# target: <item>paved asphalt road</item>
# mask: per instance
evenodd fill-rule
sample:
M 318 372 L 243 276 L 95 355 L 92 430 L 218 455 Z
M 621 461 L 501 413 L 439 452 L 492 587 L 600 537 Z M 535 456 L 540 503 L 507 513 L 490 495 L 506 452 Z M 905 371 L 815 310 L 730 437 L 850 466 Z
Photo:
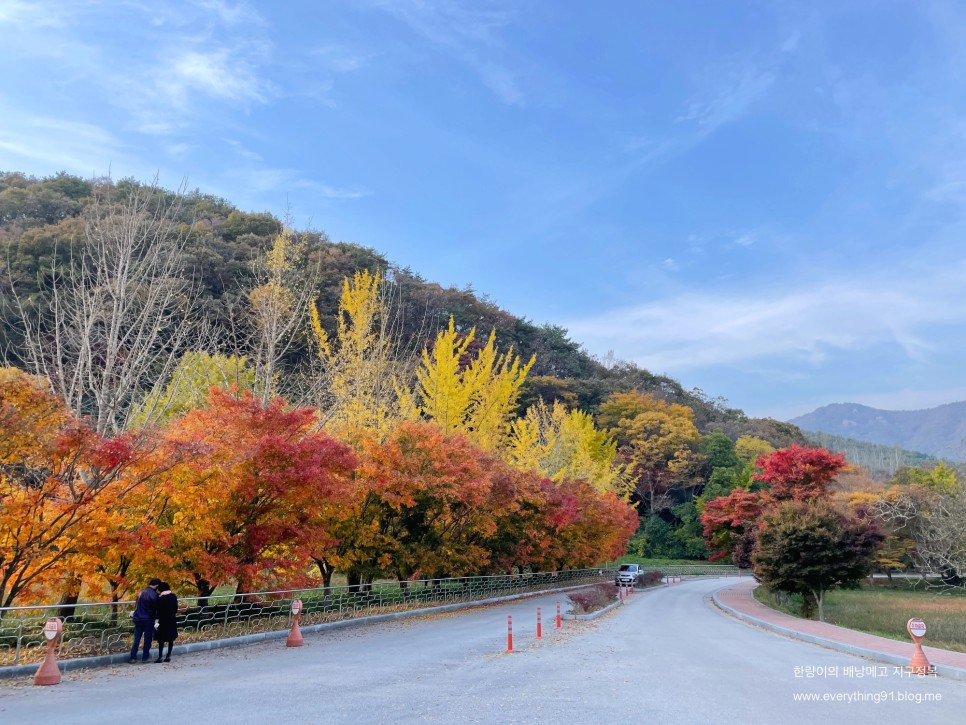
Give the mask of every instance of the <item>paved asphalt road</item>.
M 758 630 L 720 613 L 709 601 L 710 592 L 729 584 L 729 580 L 696 580 L 635 595 L 629 604 L 593 622 L 565 622 L 563 631 L 554 631 L 551 615 L 558 596 L 548 596 L 445 615 L 308 635 L 301 649 L 287 649 L 280 642 L 185 656 L 168 665 L 150 663 L 68 673 L 59 686 L 43 687 L 0 682 L 0 720 L 1 724 L 165 722 L 184 723 L 594 723 L 802 724 L 869 723 L 966 723 L 966 684 L 939 678 L 899 677 L 889 665 L 885 676 L 846 676 L 846 667 L 876 667 L 873 663 Z M 514 654 L 506 654 L 506 614 L 514 614 Z M 803 677 L 805 668 L 838 667 L 837 676 Z M 536 606 L 544 607 L 544 639 L 534 640 Z M 842 698 L 840 702 L 801 702 L 794 698 L 801 693 Z

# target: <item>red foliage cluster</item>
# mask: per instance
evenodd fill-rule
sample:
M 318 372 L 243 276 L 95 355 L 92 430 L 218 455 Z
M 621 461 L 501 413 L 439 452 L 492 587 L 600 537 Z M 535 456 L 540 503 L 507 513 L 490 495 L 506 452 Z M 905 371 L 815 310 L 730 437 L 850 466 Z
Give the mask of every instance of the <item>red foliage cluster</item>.
M 772 500 L 800 500 L 825 497 L 828 492 L 828 486 L 845 464 L 844 454 L 834 454 L 825 449 L 810 448 L 794 444 L 787 448 L 759 457 L 755 464 L 760 470 L 754 477 L 755 481 L 767 484 L 767 493 Z
M 844 456 L 821 449 L 794 445 L 759 457 L 754 464 L 760 469 L 753 480 L 765 484 L 765 488 L 754 492 L 738 488 L 726 495 L 707 502 L 701 517 L 704 535 L 711 554 L 709 560 L 720 560 L 730 556 L 738 566 L 750 566 L 755 534 L 764 511 L 777 502 L 810 500 L 827 497 L 828 486 L 845 464 Z

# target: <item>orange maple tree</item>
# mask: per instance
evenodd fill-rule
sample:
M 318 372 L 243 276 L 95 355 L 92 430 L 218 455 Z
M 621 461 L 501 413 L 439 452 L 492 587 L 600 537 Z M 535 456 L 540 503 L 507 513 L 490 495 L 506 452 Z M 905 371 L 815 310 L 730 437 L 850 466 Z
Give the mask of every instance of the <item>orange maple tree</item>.
M 349 486 L 356 458 L 350 449 L 316 428 L 315 411 L 309 408 L 289 409 L 283 399 L 273 398 L 264 407 L 249 393 L 211 389 L 207 408 L 192 411 L 172 423 L 167 435 L 169 446 L 193 448 L 198 453 L 194 461 L 173 469 L 166 481 L 168 501 L 164 521 L 171 533 L 170 551 L 176 560 L 176 568 L 188 575 L 202 597 L 209 596 L 218 584 L 235 578 L 238 593 L 251 592 L 256 585 L 289 586 L 306 584 L 311 552 L 307 545 L 318 537 L 312 529 L 320 524 L 319 507 L 340 496 Z
M 45 380 L 10 367 L 0 369 L 0 606 L 9 606 L 29 588 L 53 584 L 70 573 L 85 552 L 89 552 L 102 536 L 103 517 L 113 504 L 157 473 L 147 467 L 137 468 L 146 451 L 129 435 L 106 440 L 73 415 L 63 402 L 49 391 Z
M 487 504 L 491 490 L 490 468 L 502 464 L 461 435 L 446 435 L 435 424 L 426 422 L 402 422 L 392 429 L 384 441 L 369 440 L 363 443 L 357 475 L 367 493 L 362 525 L 369 535 L 367 542 L 358 541 L 360 558 L 357 568 L 369 568 L 390 572 L 402 581 L 420 575 L 433 578 L 483 572 L 489 565 L 489 554 L 484 543 L 496 526 Z

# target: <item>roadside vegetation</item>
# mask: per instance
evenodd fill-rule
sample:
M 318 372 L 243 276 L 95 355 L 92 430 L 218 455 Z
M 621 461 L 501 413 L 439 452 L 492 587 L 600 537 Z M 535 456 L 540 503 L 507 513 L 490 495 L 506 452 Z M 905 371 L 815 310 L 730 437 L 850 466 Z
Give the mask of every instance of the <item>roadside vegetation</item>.
M 570 614 L 578 615 L 589 614 L 600 610 L 614 603 L 618 597 L 618 587 L 610 583 L 603 583 L 568 594 L 568 599 L 571 604 Z
M 910 639 L 905 625 L 912 616 L 922 618 L 928 627 L 924 645 L 962 652 L 966 652 L 966 593 L 961 589 L 950 589 L 942 593 L 913 589 L 902 586 L 872 586 L 865 584 L 860 588 L 849 590 L 844 589 L 828 592 L 825 604 L 825 621 L 839 626 L 909 643 Z M 756 599 L 767 606 L 793 616 L 798 616 L 803 602 L 800 594 L 788 595 L 770 591 L 760 586 L 755 592 Z

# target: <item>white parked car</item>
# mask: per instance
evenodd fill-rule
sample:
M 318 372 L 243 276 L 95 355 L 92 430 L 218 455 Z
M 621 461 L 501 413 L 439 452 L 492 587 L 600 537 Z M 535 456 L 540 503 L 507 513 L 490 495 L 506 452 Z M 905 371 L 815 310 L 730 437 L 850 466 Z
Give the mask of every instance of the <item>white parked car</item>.
M 643 573 L 643 569 L 637 564 L 622 564 L 616 573 L 615 578 L 615 585 L 620 586 L 630 586 L 635 585 L 638 581 L 638 577 Z

